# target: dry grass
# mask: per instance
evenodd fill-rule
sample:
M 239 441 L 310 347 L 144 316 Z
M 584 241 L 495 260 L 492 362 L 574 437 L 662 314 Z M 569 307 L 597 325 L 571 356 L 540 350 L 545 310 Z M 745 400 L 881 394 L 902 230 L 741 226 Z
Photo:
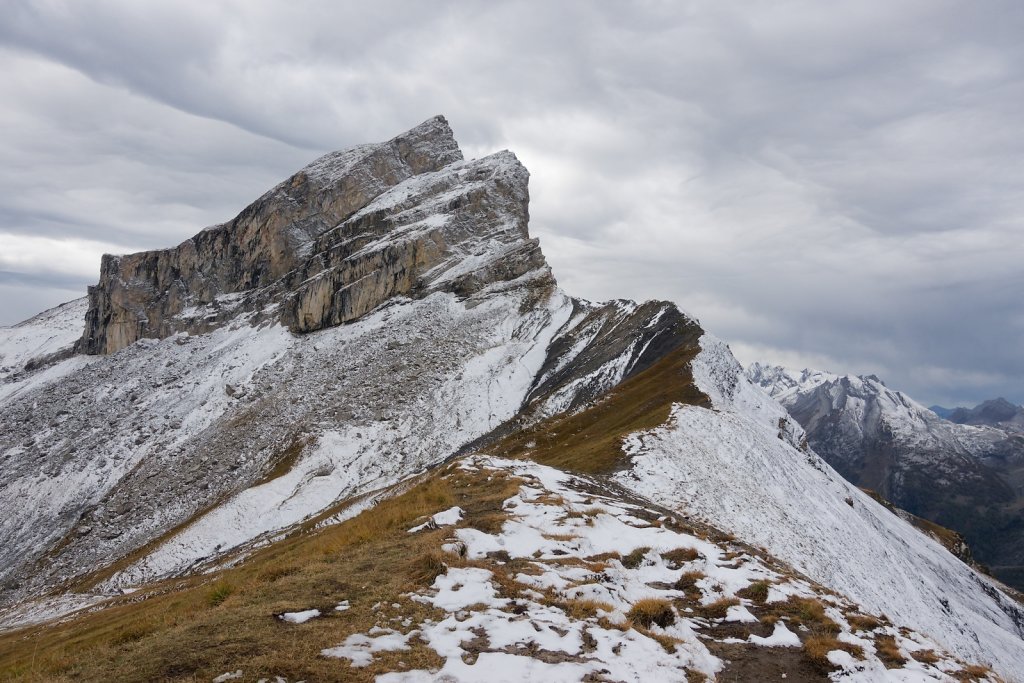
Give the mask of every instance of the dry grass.
M 253 485 L 256 486 L 267 483 L 287 474 L 294 466 L 305 447 L 309 444 L 309 439 L 295 437 L 289 445 L 270 460 L 273 464 L 270 470 L 259 480 Z
M 981 681 L 988 679 L 992 677 L 992 672 L 990 668 L 978 665 L 967 665 L 961 671 L 953 673 L 953 677 L 960 681 L 968 682 Z
M 705 576 L 701 571 L 688 571 L 681 575 L 674 585 L 674 589 L 686 592 L 694 590 L 696 587 L 697 582 L 704 578 Z
M 876 655 L 883 663 L 888 668 L 898 668 L 906 664 L 906 660 L 896 642 L 894 637 L 886 635 L 881 635 L 875 638 L 875 643 Z
M 787 601 L 766 605 L 766 609 L 780 616 L 787 616 L 797 624 L 806 626 L 814 635 L 837 635 L 842 630 L 838 624 L 826 615 L 825 606 L 821 601 L 813 598 L 806 598 L 790 596 Z
M 723 619 L 727 614 L 729 607 L 735 606 L 740 604 L 740 600 L 733 597 L 724 597 L 706 605 L 702 605 L 698 607 L 698 612 L 703 616 L 709 619 Z
M 365 632 L 375 625 L 396 626 L 391 617 L 401 615 L 420 621 L 438 616 L 433 608 L 401 598 L 439 569 L 436 551 L 445 529 L 406 533 L 415 520 L 459 503 L 469 517 L 499 515 L 503 501 L 517 491 L 521 481 L 489 472 L 428 477 L 403 494 L 380 502 L 376 507 L 341 524 L 299 533 L 251 555 L 244 563 L 223 572 L 214 584 L 203 576 L 153 585 L 153 596 L 139 602 L 140 594 L 122 598 L 109 608 L 64 623 L 38 626 L 0 634 L 0 681 L 208 681 L 226 671 L 244 668 L 247 678 L 372 681 L 378 673 L 415 668 L 437 668 L 443 663 L 436 653 L 414 639 L 410 652 L 379 653 L 371 667 L 351 670 L 346 661 L 320 658 L 319 650 L 339 644 L 348 633 Z M 272 615 L 316 607 L 325 615 L 301 625 L 285 624 Z M 342 613 L 332 609 L 341 600 L 349 600 L 352 608 Z M 497 571 L 494 579 L 504 591 L 503 577 Z M 388 607 L 401 602 L 401 610 Z
M 678 548 L 661 554 L 662 558 L 674 568 L 680 567 L 686 563 L 694 561 L 700 557 L 700 553 L 696 549 L 690 548 Z
M 636 601 L 626 616 L 633 625 L 648 629 L 654 625 L 666 628 L 674 623 L 676 618 L 675 613 L 670 602 L 663 599 L 650 598 Z
M 420 555 L 410 562 L 408 571 L 409 577 L 415 584 L 422 586 L 429 586 L 433 584 L 436 578 L 446 572 L 447 567 L 441 555 L 436 551 L 429 551 Z
M 927 664 L 934 664 L 941 660 L 934 650 L 928 649 L 926 650 L 920 650 L 909 653 L 916 661 Z
M 612 560 L 616 560 L 621 561 L 621 555 L 617 552 L 613 551 L 590 556 L 584 558 L 586 562 L 593 563 L 606 563 Z
M 827 671 L 835 668 L 827 658 L 829 652 L 839 650 L 847 652 L 857 659 L 864 659 L 864 652 L 860 646 L 840 641 L 830 634 L 819 634 L 807 637 L 803 644 L 803 650 L 805 655 L 815 666 Z
M 636 569 L 642 564 L 645 556 L 650 551 L 650 547 L 641 547 L 635 549 L 621 559 L 621 562 L 624 567 L 630 569 Z
M 213 584 L 206 593 L 206 601 L 209 606 L 214 607 L 220 606 L 223 603 L 235 592 L 235 586 L 228 581 L 220 580 Z
M 765 581 L 758 581 L 752 583 L 745 588 L 736 593 L 741 597 L 746 598 L 757 604 L 762 605 L 766 603 L 769 593 L 769 583 Z
M 684 641 L 666 634 L 654 632 L 644 627 L 636 627 L 636 630 L 645 636 L 659 643 L 664 650 L 670 654 L 675 653 L 677 646 Z
M 614 609 L 612 605 L 598 601 L 586 599 L 569 599 L 571 600 L 557 601 L 553 603 L 560 608 L 571 618 L 577 620 L 584 620 L 596 618 L 599 611 L 610 612 Z
M 681 346 L 668 353 L 651 367 L 621 383 L 594 405 L 581 412 L 554 416 L 527 429 L 515 432 L 488 447 L 489 451 L 505 457 L 528 457 L 538 462 L 563 469 L 587 473 L 608 473 L 622 467 L 626 459 L 621 448 L 621 440 L 630 433 L 659 426 L 667 420 L 673 403 L 708 406 L 708 398 L 694 385 L 689 365 L 698 351 L 699 328 L 695 325 L 680 332 Z
M 401 496 L 371 508 L 370 514 L 364 513 L 340 526 L 339 532 L 320 534 L 313 546 L 321 555 L 334 556 L 343 548 L 374 541 L 384 535 L 401 527 L 410 528 L 418 519 L 455 505 L 455 498 L 450 484 L 446 479 L 432 478 Z M 344 532 L 340 531 L 343 526 Z
M 846 617 L 848 623 L 854 631 L 872 631 L 883 626 L 883 622 L 879 619 L 871 615 L 853 614 L 848 614 Z
M 285 577 L 300 573 L 301 567 L 296 564 L 294 565 L 278 566 L 259 573 L 257 576 L 258 580 L 267 583 L 273 583 Z
M 560 507 L 565 505 L 565 500 L 561 495 L 549 492 L 545 492 L 535 497 L 524 501 L 528 503 L 542 505 L 547 505 Z

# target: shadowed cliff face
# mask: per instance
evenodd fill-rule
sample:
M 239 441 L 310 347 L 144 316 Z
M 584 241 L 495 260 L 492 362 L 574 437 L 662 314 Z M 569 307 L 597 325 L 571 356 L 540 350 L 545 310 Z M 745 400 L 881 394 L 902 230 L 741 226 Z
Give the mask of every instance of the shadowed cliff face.
M 163 338 L 179 332 L 205 333 L 242 314 L 257 320 L 277 319 L 296 332 L 307 332 L 357 319 L 391 297 L 401 295 L 415 298 L 440 289 L 466 295 L 497 281 L 513 279 L 546 264 L 535 242 L 528 237 L 528 173 L 510 152 L 465 163 L 445 118 L 438 116 L 385 143 L 365 145 L 324 156 L 269 191 L 227 223 L 209 228 L 172 249 L 103 257 L 99 284 L 90 288 L 85 331 L 75 350 L 84 354 L 110 354 L 142 338 Z

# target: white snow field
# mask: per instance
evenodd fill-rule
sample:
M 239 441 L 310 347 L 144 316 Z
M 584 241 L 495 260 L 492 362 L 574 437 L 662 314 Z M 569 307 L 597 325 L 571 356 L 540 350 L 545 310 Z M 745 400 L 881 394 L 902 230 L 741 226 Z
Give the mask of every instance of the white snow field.
M 706 333 L 693 369 L 698 386 L 712 398 L 713 409 L 677 405 L 666 426 L 631 436 L 626 448 L 633 457 L 633 468 L 617 477 L 620 483 L 649 498 L 695 514 L 753 544 L 761 546 L 811 578 L 861 604 L 865 608 L 932 637 L 946 649 L 963 658 L 987 664 L 1009 680 L 1019 680 L 1024 668 L 1024 611 L 1000 591 L 995 583 L 968 567 L 933 540 L 897 517 L 845 480 L 813 452 L 799 448 L 802 432 L 781 406 L 749 382 L 726 345 Z
M 70 348 L 81 337 L 84 326 L 84 318 L 88 305 L 87 297 L 82 297 L 47 310 L 21 323 L 7 327 L 0 327 L 0 381 L 20 372 L 30 360 Z

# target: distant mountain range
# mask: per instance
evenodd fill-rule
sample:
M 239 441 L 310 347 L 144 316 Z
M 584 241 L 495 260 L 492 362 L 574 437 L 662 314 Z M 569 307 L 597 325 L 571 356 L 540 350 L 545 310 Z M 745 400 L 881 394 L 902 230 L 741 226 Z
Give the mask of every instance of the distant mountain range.
M 941 417 L 955 423 L 979 426 L 983 425 L 996 427 L 1009 431 L 1024 433 L 1024 406 L 1016 405 L 1001 397 L 985 401 L 972 408 L 959 407 L 955 408 L 946 408 L 936 405 L 930 406 L 931 410 Z
M 837 375 L 809 369 L 794 372 L 780 367 L 755 363 L 748 368 L 748 377 L 780 402 L 806 431 L 810 446 L 852 483 L 877 493 L 900 508 L 963 534 L 972 548 L 975 559 L 989 567 L 994 576 L 1019 589 L 1024 588 L 1024 434 L 1014 429 L 1022 409 L 1004 400 L 988 401 L 973 409 L 928 409 L 899 391 L 891 390 L 878 376 Z

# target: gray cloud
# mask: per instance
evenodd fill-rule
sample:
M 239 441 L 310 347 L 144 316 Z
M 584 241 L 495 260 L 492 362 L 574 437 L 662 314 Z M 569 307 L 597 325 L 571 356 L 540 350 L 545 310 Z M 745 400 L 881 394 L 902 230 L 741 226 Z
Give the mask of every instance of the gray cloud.
M 168 246 L 231 216 L 261 192 L 321 152 L 391 136 L 437 112 L 445 113 L 471 156 L 511 147 L 531 169 L 533 228 L 565 289 L 587 297 L 673 298 L 733 345 L 743 360 L 774 359 L 846 372 L 876 372 L 923 402 L 969 403 L 999 394 L 1024 402 L 1023 261 L 1024 140 L 1018 113 L 1024 104 L 1024 9 L 1018 3 L 891 2 L 675 3 L 495 3 L 223 3 L 35 2 L 14 0 L 0 25 L 0 226 L 0 267 L 4 295 L 0 323 L 28 314 L 21 301 L 56 303 L 72 283 L 94 280 L 100 252 Z

